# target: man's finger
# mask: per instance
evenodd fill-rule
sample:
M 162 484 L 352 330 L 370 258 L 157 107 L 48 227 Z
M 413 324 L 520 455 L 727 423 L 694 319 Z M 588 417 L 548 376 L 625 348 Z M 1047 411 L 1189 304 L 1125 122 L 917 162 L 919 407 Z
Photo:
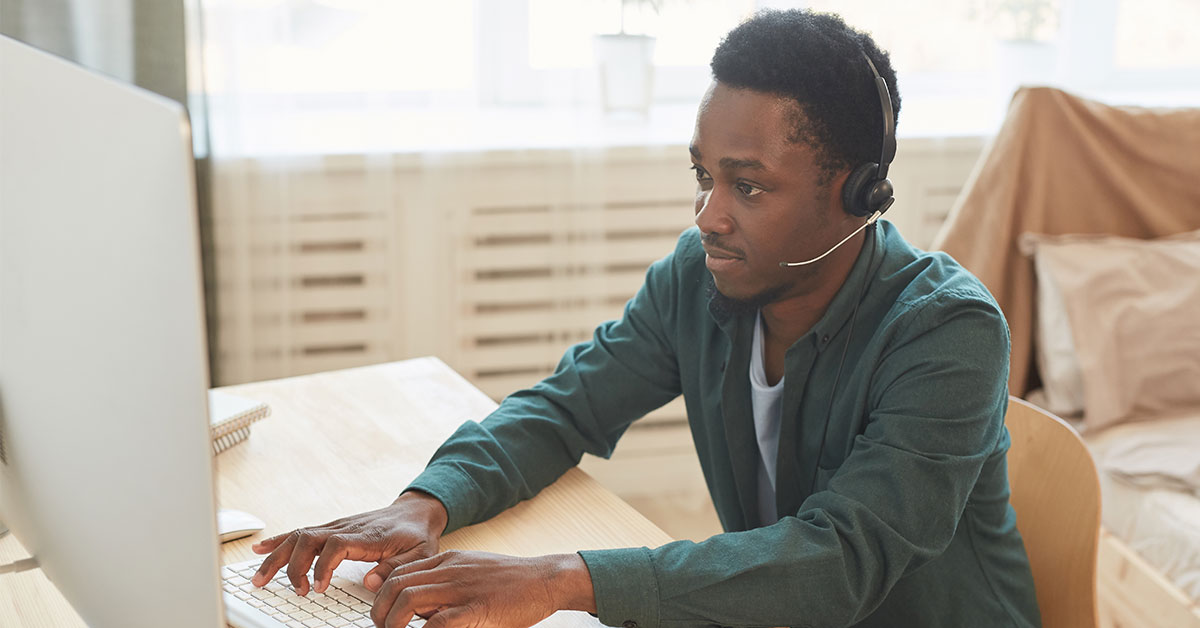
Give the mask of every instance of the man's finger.
M 295 531 L 296 540 L 291 555 L 288 561 L 287 573 L 289 580 L 298 595 L 306 596 L 310 589 L 307 574 L 316 556 L 322 551 L 325 539 L 329 536 L 329 532 L 319 529 L 308 528 Z
M 252 551 L 258 554 L 266 554 L 272 551 L 282 543 L 290 536 L 291 532 L 287 532 L 260 541 L 252 545 Z
M 398 575 L 394 575 L 387 578 L 380 589 L 373 603 L 371 617 L 377 626 L 382 626 L 393 607 L 405 600 L 411 599 L 411 592 L 426 588 L 432 584 L 439 584 L 427 577 L 429 572 L 419 572 L 411 574 Z M 436 610 L 436 605 L 428 610 Z
M 384 581 L 390 575 L 401 566 L 426 559 L 431 557 L 425 556 L 425 548 L 422 546 L 380 561 L 377 566 L 368 571 L 364 578 L 363 585 L 372 592 L 378 592 Z
M 383 622 L 375 624 L 384 628 L 405 628 L 416 614 L 423 613 L 428 614 L 440 608 L 446 602 L 445 598 L 450 588 L 446 586 L 430 585 L 418 585 L 404 588 L 398 591 L 393 603 Z
M 437 612 L 431 616 L 425 624 L 423 628 L 456 628 L 460 626 L 468 625 L 469 611 L 466 607 L 455 607 Z
M 252 578 L 252 584 L 258 587 L 262 587 L 270 581 L 278 570 L 286 564 L 292 553 L 292 548 L 294 544 L 292 537 L 293 532 L 286 535 L 284 541 L 275 547 L 262 563 L 259 569 Z
M 379 550 L 369 546 L 378 542 L 371 543 L 364 541 L 360 535 L 347 535 L 334 533 L 325 540 L 324 546 L 313 568 L 313 589 L 319 593 L 323 593 L 328 586 L 334 571 L 343 560 L 370 560 L 378 558 L 380 554 Z

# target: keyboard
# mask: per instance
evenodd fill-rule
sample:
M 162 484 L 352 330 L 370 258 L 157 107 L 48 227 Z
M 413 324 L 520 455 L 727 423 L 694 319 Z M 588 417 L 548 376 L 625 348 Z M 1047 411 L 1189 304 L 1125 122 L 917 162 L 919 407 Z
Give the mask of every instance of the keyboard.
M 227 619 L 235 628 L 374 628 L 369 611 L 376 595 L 361 585 L 362 576 L 376 564 L 344 561 L 335 572 L 326 591 L 322 595 L 311 591 L 307 597 L 297 596 L 283 569 L 263 588 L 254 587 L 250 580 L 261 564 L 261 558 L 222 567 L 223 592 Z M 410 628 L 422 628 L 425 622 L 423 618 L 415 617 L 409 624 Z

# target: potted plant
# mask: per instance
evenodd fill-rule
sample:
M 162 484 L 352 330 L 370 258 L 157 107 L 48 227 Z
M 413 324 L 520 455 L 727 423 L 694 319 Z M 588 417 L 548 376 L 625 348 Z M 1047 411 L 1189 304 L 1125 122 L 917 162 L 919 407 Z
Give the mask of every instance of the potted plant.
M 988 0 L 989 14 L 997 28 L 996 61 L 999 81 L 1003 88 L 1010 92 L 1021 84 L 1046 84 L 1054 82 L 1057 63 L 1057 50 L 1053 39 L 1057 29 L 1058 15 L 1057 0 Z
M 594 38 L 594 49 L 601 85 L 601 101 L 606 112 L 625 110 L 646 114 L 651 104 L 654 80 L 653 58 L 656 40 L 655 36 L 632 26 L 638 22 L 645 24 L 658 15 L 663 0 L 618 0 L 620 11 L 620 30 L 616 33 L 597 34 Z

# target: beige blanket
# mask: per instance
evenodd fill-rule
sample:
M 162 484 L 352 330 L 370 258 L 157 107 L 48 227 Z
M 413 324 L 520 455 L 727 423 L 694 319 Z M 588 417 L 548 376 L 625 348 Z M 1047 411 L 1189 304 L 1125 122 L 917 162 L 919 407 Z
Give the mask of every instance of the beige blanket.
M 1033 357 L 1034 273 L 1032 261 L 1018 252 L 1017 239 L 1021 233 L 1103 233 L 1142 238 L 1158 237 L 1200 228 L 1200 109 L 1155 109 L 1108 106 L 1050 88 L 1021 88 L 1014 96 L 1003 126 L 978 163 L 932 247 L 949 253 L 984 282 L 1004 310 L 1012 331 L 1011 393 L 1021 396 L 1038 381 Z

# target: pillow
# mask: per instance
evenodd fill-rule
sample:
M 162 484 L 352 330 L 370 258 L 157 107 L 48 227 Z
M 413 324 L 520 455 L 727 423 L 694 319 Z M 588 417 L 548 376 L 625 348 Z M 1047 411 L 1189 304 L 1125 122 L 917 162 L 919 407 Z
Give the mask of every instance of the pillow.
M 1040 406 L 1057 415 L 1067 417 L 1079 417 L 1084 413 L 1084 393 L 1082 375 L 1063 296 L 1054 275 L 1055 268 L 1051 255 L 1035 255 L 1034 259 L 1036 282 L 1035 357 L 1043 386 Z
M 1200 407 L 1200 230 L 1155 240 L 1079 235 L 1053 236 L 1025 234 L 1021 237 L 1021 249 L 1034 258 L 1038 282 L 1038 358 L 1046 390 L 1048 410 L 1067 414 L 1081 404 L 1087 429 L 1096 429 L 1134 418 L 1149 418 L 1185 408 Z M 1067 355 L 1075 354 L 1074 365 Z

